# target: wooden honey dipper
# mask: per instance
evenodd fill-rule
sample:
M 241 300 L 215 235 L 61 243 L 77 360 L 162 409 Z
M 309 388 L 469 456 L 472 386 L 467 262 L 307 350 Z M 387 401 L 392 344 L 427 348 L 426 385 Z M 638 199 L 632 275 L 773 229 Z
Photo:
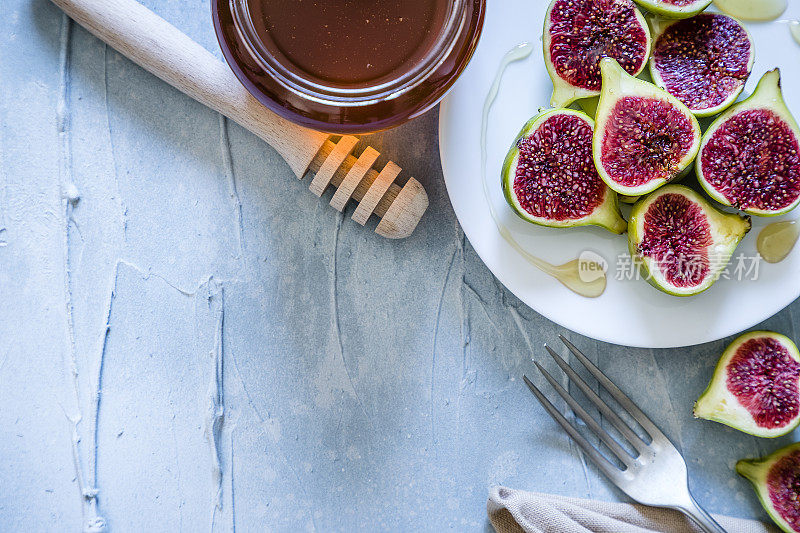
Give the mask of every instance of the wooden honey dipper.
M 270 144 L 283 157 L 297 177 L 301 179 L 309 172 L 316 174 L 310 184 L 311 191 L 319 197 L 330 184 L 338 189 L 329 203 L 341 212 L 351 198 L 359 202 L 351 218 L 363 226 L 374 212 L 381 219 L 374 231 L 387 238 L 404 238 L 411 234 L 428 206 L 428 198 L 422 184 L 410 177 L 402 188 L 393 182 L 402 169 L 393 162 L 388 162 L 379 173 L 372 168 L 380 154 L 369 146 L 357 157 L 351 155 L 358 140 L 352 136 L 344 136 L 335 144 L 327 134 L 296 125 L 265 108 L 243 87 L 227 65 L 162 18 L 134 0 L 51 0 L 63 11 L 93 34 L 142 67 L 186 94 L 238 123 Z

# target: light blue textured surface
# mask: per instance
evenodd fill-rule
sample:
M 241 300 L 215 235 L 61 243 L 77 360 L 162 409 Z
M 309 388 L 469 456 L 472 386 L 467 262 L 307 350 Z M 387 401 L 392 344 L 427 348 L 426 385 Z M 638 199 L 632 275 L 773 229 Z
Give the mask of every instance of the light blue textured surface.
M 97 514 L 115 531 L 218 530 L 342 530 L 483 530 L 487 486 L 493 483 L 581 497 L 623 499 L 563 436 L 521 384 L 521 373 L 532 372 L 531 353 L 555 373 L 539 346 L 565 332 L 651 415 L 685 452 L 696 497 L 713 512 L 764 517 L 747 485 L 731 472 L 737 458 L 762 454 L 793 439 L 761 440 L 691 417 L 692 402 L 703 389 L 725 340 L 696 348 L 652 351 L 611 346 L 572 335 L 534 313 L 499 285 L 466 243 L 446 196 L 438 160 L 435 113 L 366 141 L 422 182 L 431 198 L 431 208 L 412 237 L 399 243 L 386 240 L 350 221 L 310 194 L 269 146 L 148 74 L 67 20 L 46 0 L 5 0 L 0 50 L 0 384 L 0 529 L 11 531 L 79 530 Z M 146 4 L 217 54 L 207 0 L 150 0 Z M 762 325 L 795 337 L 797 303 Z M 81 198 L 73 207 L 61 194 L 73 182 Z

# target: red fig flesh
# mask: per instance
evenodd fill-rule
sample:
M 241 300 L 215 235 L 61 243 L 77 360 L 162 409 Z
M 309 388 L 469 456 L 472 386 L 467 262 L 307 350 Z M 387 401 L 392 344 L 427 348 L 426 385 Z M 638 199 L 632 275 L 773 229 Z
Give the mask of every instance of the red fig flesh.
M 764 508 L 776 524 L 784 531 L 788 533 L 800 533 L 800 443 L 795 443 L 776 451 L 764 458 L 741 460 L 736 463 L 736 471 L 751 482 Z
M 673 22 L 657 22 L 653 24 L 655 34 L 652 55 L 649 62 L 650 70 L 654 83 L 679 99 L 697 116 L 710 116 L 720 112 L 731 105 L 741 92 L 753 66 L 754 56 L 753 42 L 743 24 L 731 17 L 717 13 L 702 13 L 691 18 Z
M 719 422 L 754 435 L 764 437 L 775 437 L 783 435 L 794 429 L 800 422 L 800 354 L 792 341 L 783 335 L 764 331 L 757 331 L 740 336 L 725 351 L 721 357 L 709 386 L 695 404 L 694 416 Z

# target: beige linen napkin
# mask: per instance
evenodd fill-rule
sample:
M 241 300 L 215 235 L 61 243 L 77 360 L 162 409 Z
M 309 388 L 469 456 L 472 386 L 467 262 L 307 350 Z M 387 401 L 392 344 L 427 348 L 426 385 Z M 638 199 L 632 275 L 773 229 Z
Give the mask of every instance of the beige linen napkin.
M 498 486 L 490 488 L 487 509 L 489 519 L 497 533 L 698 533 L 702 531 L 678 511 L 633 504 L 604 502 L 522 491 Z M 777 528 L 758 521 L 715 515 L 715 519 L 730 533 L 770 533 L 779 532 Z

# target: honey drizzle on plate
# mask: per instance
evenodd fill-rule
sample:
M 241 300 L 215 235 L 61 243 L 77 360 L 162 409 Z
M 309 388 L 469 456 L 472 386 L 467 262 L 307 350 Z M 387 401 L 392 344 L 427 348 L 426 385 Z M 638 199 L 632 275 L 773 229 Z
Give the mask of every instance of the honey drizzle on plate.
M 521 43 L 506 53 L 501 62 L 494 80 L 485 100 L 482 117 L 481 134 L 481 173 L 484 196 L 493 220 L 501 236 L 521 255 L 535 267 L 559 281 L 566 287 L 579 295 L 587 297 L 598 297 L 604 292 L 606 285 L 606 276 L 604 270 L 597 263 L 590 264 L 585 260 L 578 258 L 561 265 L 554 265 L 535 256 L 526 250 L 516 241 L 508 228 L 500 221 L 490 197 L 486 173 L 487 147 L 487 133 L 489 113 L 498 93 L 503 74 L 510 63 L 527 58 L 531 53 L 534 47 L 529 43 Z
M 789 220 L 771 223 L 763 228 L 758 235 L 756 244 L 757 250 L 761 257 L 766 261 L 770 263 L 777 263 L 785 259 L 794 247 L 800 236 L 800 225 L 798 225 L 796 220 Z
M 788 5 L 788 0 L 714 0 L 714 5 L 721 11 L 742 20 L 753 21 L 768 21 L 776 19 L 785 11 Z

